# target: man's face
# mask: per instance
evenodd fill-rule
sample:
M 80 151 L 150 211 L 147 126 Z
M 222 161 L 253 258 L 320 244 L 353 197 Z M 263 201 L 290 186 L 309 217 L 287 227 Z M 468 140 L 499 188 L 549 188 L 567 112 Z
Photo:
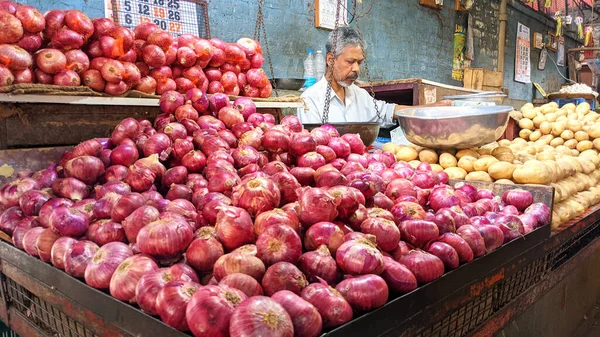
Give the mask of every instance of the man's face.
M 345 87 L 351 86 L 358 77 L 360 73 L 360 67 L 365 57 L 362 48 L 358 46 L 345 46 L 343 51 L 335 60 L 333 68 L 333 77 L 336 82 Z M 328 63 L 334 55 L 330 53 L 327 58 Z

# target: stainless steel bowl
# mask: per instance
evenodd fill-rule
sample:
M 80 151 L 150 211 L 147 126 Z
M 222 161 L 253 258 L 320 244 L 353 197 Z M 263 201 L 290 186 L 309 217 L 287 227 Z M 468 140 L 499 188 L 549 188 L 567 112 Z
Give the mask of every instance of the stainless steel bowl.
M 407 139 L 414 144 L 430 148 L 456 148 L 461 149 L 485 145 L 498 139 L 503 133 L 507 126 L 509 115 L 513 108 L 509 106 L 481 106 L 479 107 L 436 107 L 405 109 L 397 113 L 401 127 Z
M 369 146 L 374 143 L 378 135 L 380 127 L 380 123 L 376 122 L 368 122 L 364 123 L 354 122 L 347 123 L 328 123 L 333 126 L 334 126 L 341 136 L 342 135 L 348 133 L 358 133 L 366 146 Z M 310 130 L 321 126 L 324 124 L 317 123 L 312 124 L 303 124 L 304 128 Z
M 305 81 L 305 79 L 295 78 L 276 78 L 270 80 L 272 86 L 278 89 L 285 90 L 299 90 L 304 85 Z

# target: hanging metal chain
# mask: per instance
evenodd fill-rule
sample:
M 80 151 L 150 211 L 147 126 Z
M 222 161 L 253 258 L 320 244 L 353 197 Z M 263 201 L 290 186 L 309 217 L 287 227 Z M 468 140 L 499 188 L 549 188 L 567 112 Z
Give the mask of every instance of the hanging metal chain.
M 331 100 L 332 88 L 331 81 L 335 81 L 333 72 L 333 68 L 335 63 L 338 33 L 340 12 L 341 10 L 341 0 L 337 0 L 336 14 L 333 33 L 333 40 L 332 51 L 333 55 L 330 63 L 329 61 L 326 77 L 330 77 L 327 81 L 328 83 L 325 100 L 325 104 L 322 117 L 322 123 L 324 124 L 328 123 L 329 111 Z
M 373 100 L 373 103 L 376 111 L 376 115 L 378 119 L 378 121 L 383 121 L 377 102 L 369 71 L 367 58 L 365 54 L 364 61 L 365 71 L 367 79 L 369 83 L 370 94 Z M 360 39 L 364 42 L 361 31 L 359 27 L 359 21 L 357 17 L 356 19 L 356 29 Z M 356 15 L 356 0 L 353 0 L 354 6 L 354 15 Z
M 263 5 L 263 0 L 257 0 L 258 2 L 257 20 L 256 21 L 254 33 L 254 39 L 260 43 L 261 41 L 261 29 L 264 42 L 263 44 L 265 48 L 267 56 L 267 59 L 269 66 L 270 73 L 272 81 L 272 86 L 276 97 L 279 97 L 279 94 L 277 90 L 276 83 L 274 75 L 274 70 L 270 52 L 267 39 L 265 23 L 264 24 Z

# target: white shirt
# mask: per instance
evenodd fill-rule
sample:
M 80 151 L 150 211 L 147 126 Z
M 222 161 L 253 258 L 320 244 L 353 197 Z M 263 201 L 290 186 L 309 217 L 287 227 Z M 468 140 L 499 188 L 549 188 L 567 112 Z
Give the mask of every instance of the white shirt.
M 353 84 L 345 89 L 345 105 L 332 88 L 331 95 L 328 122 L 333 123 L 360 122 L 375 122 L 378 120 L 372 96 L 364 89 Z M 305 100 L 308 110 L 302 109 L 298 109 L 298 116 L 302 123 L 322 123 L 321 117 L 324 109 L 328 84 L 327 80 L 324 77 L 312 86 L 305 90 L 301 96 Z M 377 99 L 377 105 L 384 120 L 380 120 L 382 127 L 395 125 L 393 120 L 395 105 Z

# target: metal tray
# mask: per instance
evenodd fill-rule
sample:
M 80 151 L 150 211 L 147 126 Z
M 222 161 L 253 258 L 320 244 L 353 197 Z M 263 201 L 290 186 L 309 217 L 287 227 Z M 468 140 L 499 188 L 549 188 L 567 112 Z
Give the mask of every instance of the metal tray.
M 404 109 L 397 113 L 401 128 L 409 141 L 417 145 L 430 148 L 457 148 L 462 149 L 484 145 L 492 142 L 501 137 L 508 124 L 509 114 L 514 108 L 507 106 L 482 106 L 480 107 L 435 107 Z
M 348 133 L 358 133 L 366 146 L 372 145 L 375 141 L 378 135 L 380 127 L 380 122 L 349 122 L 347 123 L 327 123 L 335 127 L 340 134 L 341 135 Z M 310 130 L 324 125 L 320 123 L 308 123 L 303 125 L 304 128 Z

